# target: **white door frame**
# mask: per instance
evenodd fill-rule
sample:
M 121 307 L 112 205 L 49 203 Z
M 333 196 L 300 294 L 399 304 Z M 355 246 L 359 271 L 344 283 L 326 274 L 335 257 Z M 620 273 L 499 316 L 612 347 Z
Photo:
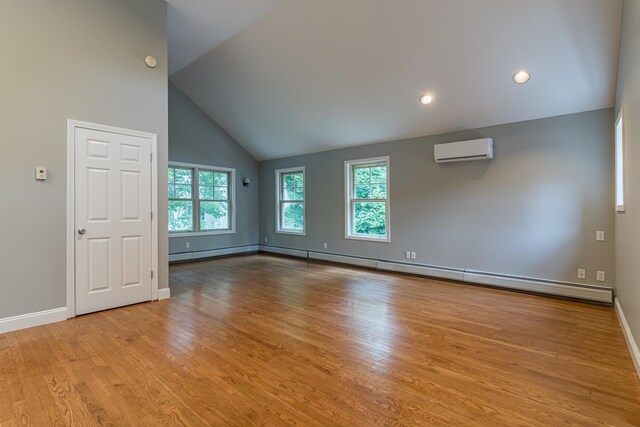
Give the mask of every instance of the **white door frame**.
M 158 228 L 157 224 L 158 210 L 157 153 L 157 135 L 150 133 L 69 119 L 67 123 L 67 240 L 66 246 L 67 258 L 67 316 L 72 318 L 76 316 L 75 297 L 75 168 L 75 130 L 79 128 L 120 134 L 148 139 L 150 143 L 151 157 L 151 204 L 152 218 L 151 222 L 152 272 L 153 270 L 151 300 L 158 300 Z

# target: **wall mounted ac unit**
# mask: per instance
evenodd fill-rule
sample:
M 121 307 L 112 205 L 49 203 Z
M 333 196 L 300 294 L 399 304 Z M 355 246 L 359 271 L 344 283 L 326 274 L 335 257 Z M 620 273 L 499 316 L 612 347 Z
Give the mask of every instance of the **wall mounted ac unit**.
M 481 139 L 434 145 L 434 153 L 435 161 L 438 163 L 465 161 L 489 159 L 493 159 L 493 138 Z

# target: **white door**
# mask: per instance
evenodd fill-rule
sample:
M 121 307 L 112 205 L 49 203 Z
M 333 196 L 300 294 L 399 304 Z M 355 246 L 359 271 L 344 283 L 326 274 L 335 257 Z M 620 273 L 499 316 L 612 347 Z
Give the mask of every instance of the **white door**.
M 77 127 L 74 132 L 75 156 L 75 293 L 76 315 L 152 300 L 152 287 L 151 152 L 151 141 L 145 138 Z

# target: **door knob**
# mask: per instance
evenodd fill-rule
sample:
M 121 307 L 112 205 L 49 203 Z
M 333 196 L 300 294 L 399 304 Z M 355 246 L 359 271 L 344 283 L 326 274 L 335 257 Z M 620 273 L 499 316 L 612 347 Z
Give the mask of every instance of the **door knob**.
M 83 235 L 86 233 L 86 229 L 84 228 L 78 229 L 78 234 Z

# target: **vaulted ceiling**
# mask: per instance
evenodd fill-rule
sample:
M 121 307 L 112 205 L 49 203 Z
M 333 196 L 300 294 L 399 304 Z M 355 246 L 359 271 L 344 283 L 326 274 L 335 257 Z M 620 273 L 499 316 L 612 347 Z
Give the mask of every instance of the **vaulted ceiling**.
M 174 83 L 255 157 L 261 160 L 376 142 L 420 136 L 610 107 L 614 98 L 622 0 L 215 0 L 169 0 L 174 9 L 170 9 L 170 54 L 174 69 L 182 68 L 170 77 Z M 180 28 L 189 18 L 172 16 L 184 5 L 183 15 L 198 15 L 197 37 Z M 213 15 L 207 35 L 208 22 L 204 12 L 189 12 L 187 3 L 208 4 Z M 526 85 L 515 85 L 511 76 L 521 68 L 531 72 L 531 80 Z M 433 94 L 433 104 L 425 106 L 417 101 L 422 93 Z M 191 36 L 199 39 L 198 46 L 185 54 Z M 227 13 L 237 25 L 225 26 Z M 224 36 L 213 34 L 220 30 Z

